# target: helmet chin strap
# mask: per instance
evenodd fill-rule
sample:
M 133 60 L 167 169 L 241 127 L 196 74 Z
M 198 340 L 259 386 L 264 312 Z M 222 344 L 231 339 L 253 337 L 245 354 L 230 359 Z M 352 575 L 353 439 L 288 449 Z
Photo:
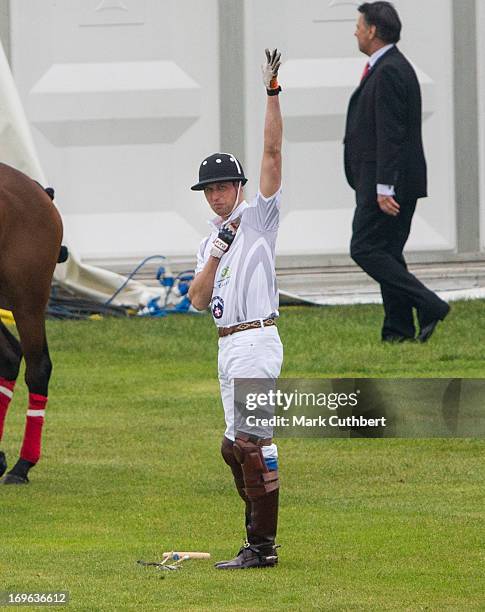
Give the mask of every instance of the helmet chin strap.
M 234 204 L 231 209 L 226 220 L 223 223 L 224 226 L 228 221 L 228 220 L 236 208 L 238 204 L 242 184 L 240 180 L 238 183 L 238 187 L 236 196 Z

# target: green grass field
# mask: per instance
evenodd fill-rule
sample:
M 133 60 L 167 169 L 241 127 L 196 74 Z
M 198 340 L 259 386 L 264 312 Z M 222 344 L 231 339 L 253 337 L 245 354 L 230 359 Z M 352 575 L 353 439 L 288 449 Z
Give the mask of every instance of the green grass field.
M 281 562 L 276 569 L 218 573 L 208 561 L 187 561 L 181 571 L 169 573 L 136 565 L 138 559 L 159 560 L 163 550 L 186 549 L 210 551 L 215 561 L 233 556 L 243 539 L 242 506 L 218 450 L 224 426 L 216 376 L 216 338 L 210 316 L 150 320 L 49 322 L 48 331 L 55 368 L 51 385 L 43 456 L 27 487 L 0 487 L 0 590 L 30 591 L 68 590 L 71 610 L 256 610 L 266 608 L 286 610 L 484 610 L 485 441 L 472 439 L 440 440 L 348 440 L 282 439 L 279 443 L 282 486 L 279 537 Z M 380 306 L 283 309 L 279 327 L 285 347 L 284 377 L 485 377 L 485 302 L 458 303 L 427 345 L 380 345 L 379 340 Z M 13 464 L 21 441 L 26 403 L 25 385 L 19 384 L 8 418 L 2 447 Z

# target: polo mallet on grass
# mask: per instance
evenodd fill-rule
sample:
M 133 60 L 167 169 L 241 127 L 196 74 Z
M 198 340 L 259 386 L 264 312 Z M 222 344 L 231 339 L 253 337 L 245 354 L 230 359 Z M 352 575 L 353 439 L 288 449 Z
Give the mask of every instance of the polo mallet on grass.
M 179 561 L 189 559 L 210 559 L 211 556 L 210 553 L 202 552 L 182 552 L 173 551 L 169 552 L 164 552 L 161 557 L 165 560 L 166 559 L 171 558 L 178 562 Z
M 173 565 L 165 565 L 165 564 L 168 559 L 168 556 L 167 559 L 166 559 L 161 562 L 146 562 L 142 560 L 139 560 L 136 562 L 144 567 L 152 566 L 155 567 L 160 570 L 164 570 L 171 571 L 179 569 L 179 566 Z
M 164 552 L 162 556 L 163 560 L 160 562 L 145 562 L 139 559 L 138 563 L 143 566 L 151 566 L 156 567 L 161 570 L 165 570 L 172 571 L 180 569 L 182 562 L 189 559 L 210 559 L 210 553 L 198 552 L 178 552 L 172 551 L 170 552 Z M 169 559 L 171 559 L 175 562 L 171 564 L 166 564 Z

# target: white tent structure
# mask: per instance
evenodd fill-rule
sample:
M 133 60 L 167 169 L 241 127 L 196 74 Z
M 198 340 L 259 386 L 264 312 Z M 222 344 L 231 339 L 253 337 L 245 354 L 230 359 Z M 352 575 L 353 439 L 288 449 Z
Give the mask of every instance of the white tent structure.
M 190 191 L 201 159 L 218 150 L 234 152 L 244 165 L 249 198 L 256 192 L 261 155 L 265 98 L 259 72 L 262 51 L 269 43 L 284 50 L 281 78 L 285 90 L 281 100 L 284 122 L 284 196 L 277 250 L 279 284 L 284 292 L 318 304 L 379 299 L 377 284 L 369 282 L 348 257 L 354 198 L 343 173 L 342 144 L 347 104 L 366 62 L 353 37 L 358 0 L 266 0 L 62 0 L 24 0 L 10 3 L 0 22 L 6 32 L 16 89 L 2 57 L 0 103 L 10 107 L 2 113 L 3 159 L 43 182 L 35 150 L 57 194 L 72 255 L 71 261 L 55 272 L 59 283 L 104 300 L 121 284 L 121 278 L 90 266 L 100 266 L 124 273 L 146 257 L 162 251 L 178 269 L 192 268 L 198 245 L 207 232 L 207 218 L 212 216 L 203 196 Z M 405 25 L 399 46 L 416 68 L 423 95 L 423 138 L 428 163 L 429 197 L 419 202 L 405 256 L 411 266 L 421 266 L 417 275 L 436 291 L 470 291 L 470 297 L 484 287 L 485 272 L 485 166 L 483 162 L 485 101 L 485 2 L 449 0 L 393 0 Z M 145 302 L 146 288 L 132 283 L 121 299 L 127 303 Z M 439 32 L 430 41 L 429 31 Z
M 46 179 L 36 152 L 29 125 L 8 64 L 3 48 L 0 43 L 0 158 L 3 162 L 23 172 L 46 187 Z M 69 246 L 70 255 L 67 262 L 56 267 L 54 278 L 57 283 L 66 289 L 101 302 L 107 301 L 125 282 L 125 278 L 117 274 L 94 266 L 83 264 L 74 250 Z M 146 286 L 136 281 L 129 281 L 126 286 L 111 302 L 115 305 L 124 305 L 134 307 L 145 304 L 151 299 L 165 294 L 165 290 Z

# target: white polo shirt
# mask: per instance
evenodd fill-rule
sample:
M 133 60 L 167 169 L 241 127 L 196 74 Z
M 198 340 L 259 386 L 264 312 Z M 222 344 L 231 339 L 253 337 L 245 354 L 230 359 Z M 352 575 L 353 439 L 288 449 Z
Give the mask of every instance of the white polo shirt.
M 232 221 L 239 218 L 240 224 L 233 242 L 228 251 L 222 256 L 216 273 L 210 308 L 217 327 L 228 327 L 239 323 L 278 316 L 278 293 L 275 269 L 275 249 L 279 220 L 281 188 L 273 196 L 266 198 L 259 192 L 249 205 L 245 200 L 235 209 L 227 221 Z M 209 258 L 213 242 L 216 237 L 223 222 L 220 217 L 216 217 L 210 224 L 213 233 L 201 242 L 197 256 L 197 263 L 195 274 L 201 272 Z

